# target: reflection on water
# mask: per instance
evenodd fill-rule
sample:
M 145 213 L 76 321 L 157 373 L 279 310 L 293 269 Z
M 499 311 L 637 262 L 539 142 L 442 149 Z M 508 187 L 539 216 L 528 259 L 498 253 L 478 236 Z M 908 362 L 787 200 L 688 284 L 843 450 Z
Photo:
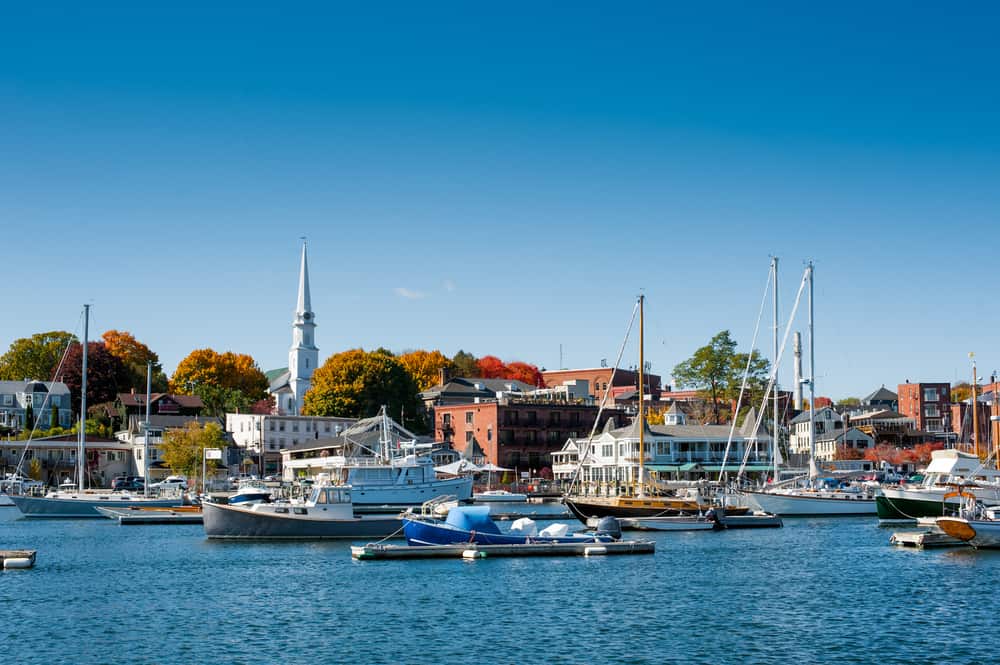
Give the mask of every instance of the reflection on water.
M 121 527 L 109 520 L 0 523 L 0 547 L 39 549 L 35 570 L 0 572 L 0 602 L 5 663 L 164 663 L 550 663 L 913 663 L 947 658 L 950 663 L 992 661 L 993 591 L 1000 581 L 1000 554 L 965 550 L 907 551 L 888 546 L 891 530 L 879 529 L 872 518 L 786 519 L 785 528 L 754 531 L 658 533 L 656 555 L 620 557 L 359 562 L 351 560 L 348 543 L 218 543 L 205 541 L 200 526 Z

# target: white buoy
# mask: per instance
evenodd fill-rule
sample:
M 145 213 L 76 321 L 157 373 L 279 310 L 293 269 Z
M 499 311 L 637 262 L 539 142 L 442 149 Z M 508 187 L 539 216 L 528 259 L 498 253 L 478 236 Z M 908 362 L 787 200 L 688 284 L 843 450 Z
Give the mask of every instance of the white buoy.
M 3 569 L 26 569 L 32 567 L 32 560 L 29 558 L 5 558 L 3 561 Z
M 481 551 L 472 549 L 462 551 L 462 559 L 473 559 L 486 558 L 486 553 Z
M 607 548 L 604 546 L 589 546 L 584 549 L 584 556 L 603 555 L 607 554 Z

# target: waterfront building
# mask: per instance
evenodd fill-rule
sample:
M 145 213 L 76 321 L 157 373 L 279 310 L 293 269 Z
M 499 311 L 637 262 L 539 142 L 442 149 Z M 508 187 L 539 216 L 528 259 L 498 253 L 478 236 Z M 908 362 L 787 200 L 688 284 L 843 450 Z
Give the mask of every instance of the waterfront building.
M 952 428 L 952 420 L 950 407 L 951 399 L 951 385 L 945 382 L 907 383 L 899 384 L 897 390 L 899 401 L 898 411 L 904 415 L 913 418 L 917 429 L 929 433 L 931 438 L 938 441 L 953 442 L 956 438 Z
M 357 422 L 356 418 L 312 416 L 250 414 L 227 413 L 225 427 L 237 449 L 241 450 L 241 457 L 249 457 L 255 464 L 262 475 L 277 475 L 281 473 L 282 450 L 302 446 L 315 446 L 319 440 L 338 436 L 343 431 Z
M 808 455 L 810 451 L 810 434 L 809 429 L 810 413 L 808 410 L 801 413 L 790 421 L 790 431 L 789 452 L 794 455 Z M 844 431 L 844 418 L 829 406 L 825 406 L 817 410 L 814 417 L 815 429 L 815 438 L 817 442 L 826 435 Z
M 873 438 L 876 445 L 885 444 L 897 447 L 911 447 L 926 440 L 928 435 L 917 430 L 913 419 L 896 411 L 887 409 L 876 409 L 851 413 L 845 416 L 845 423 L 852 428 L 856 428 Z
M 541 469 L 552 466 L 551 454 L 559 450 L 567 439 L 588 435 L 598 417 L 599 406 L 586 403 L 567 402 L 549 395 L 520 395 L 506 393 L 492 399 L 483 399 L 475 403 L 436 406 L 434 410 L 434 436 L 464 455 L 474 444 L 484 455 L 486 461 L 504 467 L 538 473 Z M 599 429 L 610 418 L 624 415 L 619 409 L 606 409 L 600 414 Z
M 847 449 L 862 451 L 874 448 L 875 440 L 872 436 L 855 427 L 849 427 L 840 431 L 833 430 L 827 431 L 816 439 L 816 459 L 820 461 L 833 461 L 837 456 L 838 448 L 843 447 Z
M 735 428 L 727 456 L 726 451 L 732 427 L 728 425 L 689 425 L 680 409 L 667 413 L 672 424 L 652 426 L 643 422 L 645 469 L 662 480 L 679 480 L 716 479 L 722 470 L 735 475 L 746 455 L 745 473 L 766 473 L 772 469 L 770 456 L 771 438 L 761 426 L 754 435 L 755 414 L 752 409 L 745 418 L 744 426 Z M 559 451 L 552 454 L 554 479 L 564 485 L 574 477 L 579 466 L 582 481 L 598 489 L 599 493 L 616 494 L 637 482 L 639 463 L 639 421 L 634 418 L 632 424 L 618 428 L 613 420 L 608 421 L 601 432 L 592 439 L 587 436 L 569 438 Z M 580 455 L 589 450 L 585 460 L 580 464 Z
M 442 372 L 439 384 L 420 393 L 420 397 L 428 411 L 432 413 L 435 407 L 459 404 L 470 404 L 484 400 L 495 399 L 505 394 L 526 395 L 534 391 L 535 387 L 521 381 L 508 379 L 491 379 L 476 377 L 467 378 L 463 377 L 450 378 L 446 373 Z
M 57 485 L 66 478 L 75 480 L 78 444 L 78 434 L 72 433 L 56 436 L 33 439 L 30 444 L 26 441 L 0 441 L 0 465 L 9 473 L 21 462 L 20 473 L 27 476 L 33 459 L 38 459 L 41 466 L 41 480 L 51 485 Z M 107 487 L 115 476 L 129 474 L 132 467 L 131 447 L 126 443 L 117 439 L 88 436 L 86 451 L 86 476 L 88 484 L 95 487 Z
M 301 257 L 297 301 L 292 327 L 292 343 L 289 353 L 289 367 L 268 371 L 269 393 L 274 397 L 276 413 L 280 415 L 299 415 L 302 411 L 304 396 L 311 384 L 311 378 L 319 362 L 319 350 L 315 342 L 315 315 L 311 308 L 311 302 L 308 273 L 306 246 L 303 242 Z
M 553 387 L 563 385 L 568 381 L 579 380 L 587 381 L 595 402 L 599 404 L 606 394 L 610 394 L 612 398 L 620 394 L 638 390 L 639 372 L 629 369 L 602 367 L 592 368 L 551 370 L 541 372 L 546 387 Z M 661 376 L 643 372 L 644 388 L 642 392 L 654 401 L 660 399 L 661 387 Z
M 17 431 L 29 428 L 27 423 L 29 414 L 39 429 L 50 429 L 57 426 L 71 427 L 74 423 L 69 388 L 62 382 L 25 380 L 21 381 L 0 381 L 0 428 Z M 55 422 L 53 422 L 53 410 L 55 414 Z
M 898 394 L 886 388 L 884 384 L 880 388 L 874 391 L 860 400 L 861 407 L 869 411 L 877 409 L 894 411 L 898 410 L 899 400 Z

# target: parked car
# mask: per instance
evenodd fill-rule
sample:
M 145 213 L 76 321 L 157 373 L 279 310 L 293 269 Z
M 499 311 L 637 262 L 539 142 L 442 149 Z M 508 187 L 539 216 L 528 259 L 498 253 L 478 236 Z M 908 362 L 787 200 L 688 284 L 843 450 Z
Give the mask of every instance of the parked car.
M 112 482 L 111 489 L 114 491 L 140 491 L 144 490 L 144 479 L 141 477 L 136 477 L 121 477 L 115 478 Z
M 154 489 L 162 491 L 167 490 L 186 490 L 188 483 L 186 476 L 169 476 L 163 480 L 150 485 L 150 489 Z

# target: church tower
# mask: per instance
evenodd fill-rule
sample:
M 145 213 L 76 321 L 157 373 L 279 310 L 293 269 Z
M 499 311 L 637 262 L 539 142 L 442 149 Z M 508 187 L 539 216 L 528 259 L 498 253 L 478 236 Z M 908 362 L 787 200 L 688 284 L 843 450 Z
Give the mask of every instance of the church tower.
M 289 354 L 289 385 L 291 389 L 290 402 L 283 411 L 293 415 L 301 415 L 304 396 L 311 384 L 311 378 L 318 362 L 318 349 L 315 344 L 314 331 L 316 326 L 311 306 L 308 273 L 306 245 L 303 241 L 297 303 L 293 326 L 293 339 Z

